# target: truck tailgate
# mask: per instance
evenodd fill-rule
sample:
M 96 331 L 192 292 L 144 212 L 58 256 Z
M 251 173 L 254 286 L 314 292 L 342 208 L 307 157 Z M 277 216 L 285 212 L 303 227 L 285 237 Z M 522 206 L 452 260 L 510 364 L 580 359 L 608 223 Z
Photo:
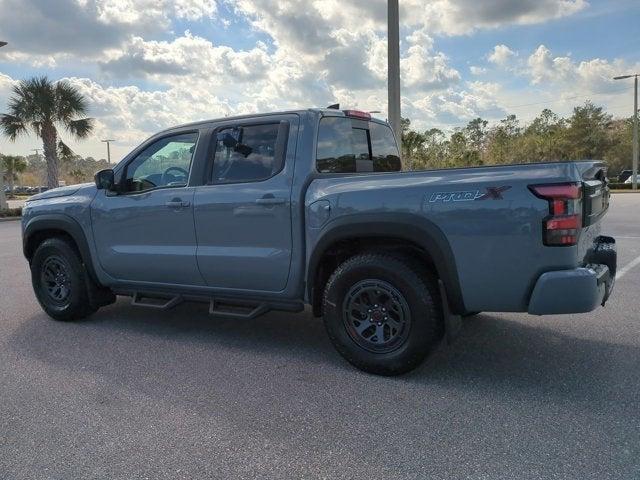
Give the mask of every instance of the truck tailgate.
M 610 190 L 608 184 L 606 164 L 599 162 L 594 162 L 591 164 L 587 162 L 576 165 L 581 175 L 583 182 L 583 224 L 586 228 L 596 223 L 601 219 L 608 210 L 610 197 Z

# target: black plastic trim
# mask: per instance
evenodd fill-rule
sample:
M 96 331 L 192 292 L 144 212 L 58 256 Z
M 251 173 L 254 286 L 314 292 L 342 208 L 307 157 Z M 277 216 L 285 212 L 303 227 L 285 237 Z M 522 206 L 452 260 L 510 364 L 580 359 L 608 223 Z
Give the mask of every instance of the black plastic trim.
M 378 237 L 395 238 L 413 243 L 426 251 L 434 262 L 439 277 L 443 282 L 446 288 L 451 310 L 454 314 L 464 314 L 466 311 L 459 281 L 454 255 L 444 234 L 437 226 L 428 220 L 416 215 L 392 213 L 387 214 L 377 213 L 339 218 L 327 225 L 315 247 L 310 259 L 307 275 L 307 294 L 309 299 L 313 301 L 313 293 L 314 283 L 321 259 L 328 248 L 336 242 L 351 239 Z
M 45 214 L 36 216 L 29 221 L 23 231 L 23 254 L 29 261 L 31 260 L 28 250 L 29 241 L 35 233 L 42 231 L 49 230 L 61 231 L 69 235 L 74 241 L 80 253 L 83 264 L 96 284 L 100 285 L 91 257 L 89 246 L 84 232 L 81 226 L 75 219 L 63 214 Z

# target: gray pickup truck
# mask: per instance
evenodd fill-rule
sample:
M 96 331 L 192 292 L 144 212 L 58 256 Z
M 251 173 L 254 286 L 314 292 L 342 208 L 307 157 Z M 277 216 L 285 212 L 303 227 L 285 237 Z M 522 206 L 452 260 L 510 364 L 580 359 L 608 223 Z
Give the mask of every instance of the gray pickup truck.
M 323 316 L 327 332 L 338 351 L 352 364 L 366 371 L 390 376 L 416 368 L 442 337 L 456 330 L 460 317 L 483 311 L 526 312 L 536 315 L 588 312 L 605 303 L 613 288 L 616 268 L 615 240 L 600 234 L 600 222 L 610 202 L 605 163 L 594 161 L 509 165 L 402 173 L 397 143 L 388 124 L 356 110 L 310 109 L 206 121 L 167 129 L 144 142 L 113 169 L 97 172 L 94 183 L 58 188 L 32 197 L 23 208 L 23 251 L 30 264 L 35 295 L 47 314 L 57 320 L 80 320 L 121 295 L 132 297 L 132 304 L 167 310 L 184 301 L 207 301 L 211 315 L 250 319 L 271 310 L 300 311 L 308 304 L 316 316 Z

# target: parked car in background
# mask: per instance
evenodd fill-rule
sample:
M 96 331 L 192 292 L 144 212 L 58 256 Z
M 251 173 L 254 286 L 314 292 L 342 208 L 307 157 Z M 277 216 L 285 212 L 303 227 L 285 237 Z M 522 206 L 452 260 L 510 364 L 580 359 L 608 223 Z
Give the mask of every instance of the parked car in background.
M 446 332 L 455 329 L 460 316 L 481 311 L 526 312 L 536 315 L 588 312 L 605 303 L 613 290 L 616 267 L 615 239 L 601 235 L 601 221 L 610 206 L 605 163 L 598 161 L 563 162 L 403 172 L 396 142 L 388 124 L 364 112 L 332 109 L 313 109 L 219 119 L 180 126 L 158 133 L 124 158 L 115 168 L 98 172 L 95 183 L 58 188 L 32 197 L 24 207 L 22 222 L 24 253 L 30 265 L 34 292 L 44 310 L 56 320 L 78 320 L 115 301 L 115 294 L 131 296 L 135 305 L 167 310 L 186 300 L 208 302 L 210 314 L 247 320 L 271 310 L 301 311 L 306 303 L 323 319 L 330 339 L 345 359 L 365 371 L 388 375 L 404 373 L 418 366 Z
M 626 181 L 632 176 L 632 170 L 630 169 L 626 169 L 628 170 L 623 170 L 619 173 L 618 178 L 618 183 L 631 183 Z

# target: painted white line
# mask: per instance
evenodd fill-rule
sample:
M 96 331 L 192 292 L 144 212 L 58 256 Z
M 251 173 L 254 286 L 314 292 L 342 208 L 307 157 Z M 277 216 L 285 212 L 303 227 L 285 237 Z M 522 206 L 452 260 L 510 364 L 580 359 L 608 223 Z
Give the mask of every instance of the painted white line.
M 616 280 L 620 280 L 623 277 L 633 268 L 639 265 L 640 265 L 640 256 L 639 256 L 633 260 L 625 266 L 617 271 L 616 278 Z

